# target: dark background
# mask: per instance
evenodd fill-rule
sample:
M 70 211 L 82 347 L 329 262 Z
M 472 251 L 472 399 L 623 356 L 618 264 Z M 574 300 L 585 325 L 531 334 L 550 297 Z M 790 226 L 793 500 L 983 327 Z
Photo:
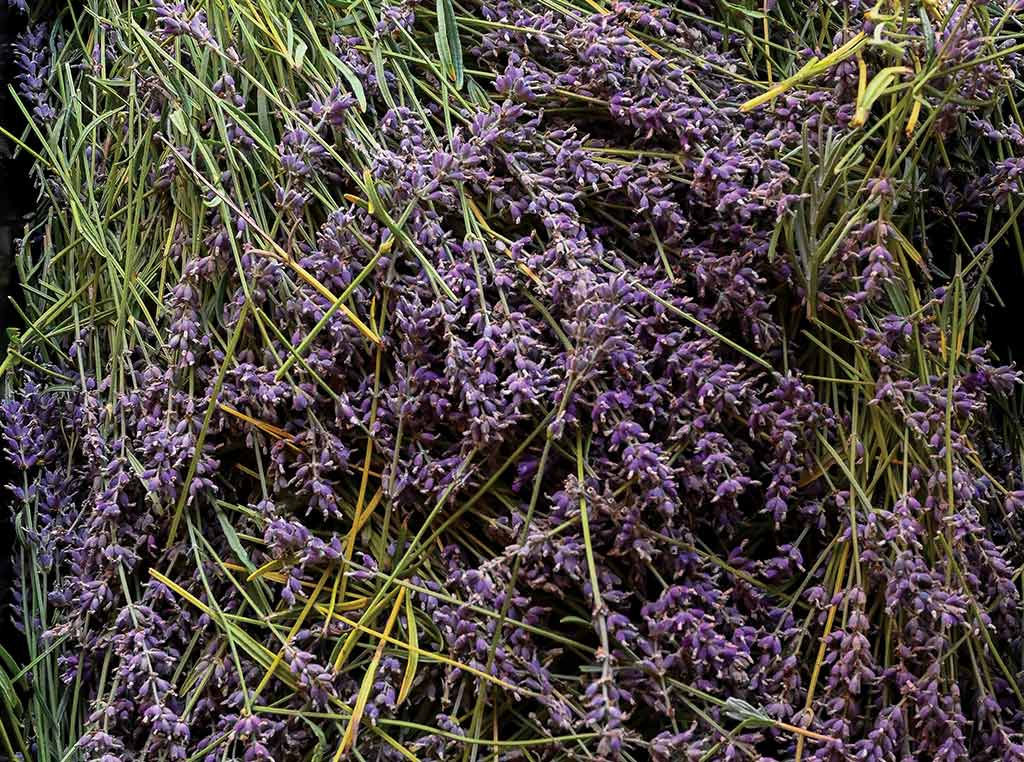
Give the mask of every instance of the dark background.
M 14 146 L 0 133 L 0 357 L 6 348 L 8 327 L 19 327 L 18 313 L 11 307 L 11 298 L 20 297 L 13 258 L 14 241 L 23 233 L 24 221 L 36 194 L 28 174 L 29 168 L 27 157 L 15 155 Z M 11 495 L 6 485 L 11 482 L 13 474 L 5 458 L 0 457 L 0 642 L 17 659 L 24 659 L 25 649 L 21 636 L 14 628 L 10 606 L 13 577 L 12 555 L 14 534 L 11 522 Z M 21 135 L 25 127 L 20 110 L 13 102 L 9 89 L 15 74 L 12 58 L 12 48 L 17 35 L 24 29 L 26 22 L 24 15 L 10 9 L 0 0 L 0 123 L 10 134 Z

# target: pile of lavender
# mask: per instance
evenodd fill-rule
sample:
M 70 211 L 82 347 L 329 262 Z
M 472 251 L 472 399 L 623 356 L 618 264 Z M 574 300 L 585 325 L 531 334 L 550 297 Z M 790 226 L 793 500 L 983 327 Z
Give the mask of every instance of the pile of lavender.
M 17 529 L 13 618 L 24 640 L 0 649 L 0 756 L 25 762 L 339 762 L 741 761 L 874 762 L 1024 760 L 1024 444 L 1021 381 L 1009 346 L 988 343 L 1012 319 L 1022 271 L 1024 14 L 1015 2 L 960 0 L 821 1 L 375 0 L 87 2 L 26 9 L 33 22 L 14 51 L 25 134 L 7 136 L 32 158 L 41 207 L 19 243 L 22 321 L 0 366 L 8 509 Z

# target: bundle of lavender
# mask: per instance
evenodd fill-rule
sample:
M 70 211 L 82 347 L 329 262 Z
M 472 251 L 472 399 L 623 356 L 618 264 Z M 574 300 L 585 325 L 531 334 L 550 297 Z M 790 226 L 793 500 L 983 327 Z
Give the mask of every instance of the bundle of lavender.
M 24 134 L 5 133 L 33 158 L 41 209 L 24 232 L 19 255 L 23 321 L 2 364 L 1 413 L 17 539 L 16 621 L 26 641 L 2 652 L 0 751 L 25 762 L 286 761 L 794 760 L 798 761 L 1024 760 L 1020 374 L 988 345 L 1010 277 L 1019 278 L 1022 151 L 1019 74 L 1024 38 L 1016 4 L 967 0 L 788 2 L 546 0 L 86 2 L 43 7 L 16 50 Z

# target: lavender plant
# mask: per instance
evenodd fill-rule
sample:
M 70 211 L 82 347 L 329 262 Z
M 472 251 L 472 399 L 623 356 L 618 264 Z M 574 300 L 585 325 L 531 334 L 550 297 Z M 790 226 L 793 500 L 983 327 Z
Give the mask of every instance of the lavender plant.
M 123 3 L 93 0 L 63 8 L 49 35 L 34 28 L 19 49 L 19 99 L 31 129 L 16 142 L 31 153 L 44 206 L 21 243 L 25 325 L 3 363 L 2 425 L 20 546 L 16 615 L 29 655 L 7 695 L 24 703 L 25 728 L 11 718 L 7 754 L 33 760 L 741 760 L 1024 759 L 1021 662 L 1019 373 L 985 343 L 1001 284 L 989 275 L 996 259 L 1024 255 L 1018 227 L 1021 128 L 1015 79 L 1024 47 L 1015 5 L 990 2 L 831 4 L 491 2 Z

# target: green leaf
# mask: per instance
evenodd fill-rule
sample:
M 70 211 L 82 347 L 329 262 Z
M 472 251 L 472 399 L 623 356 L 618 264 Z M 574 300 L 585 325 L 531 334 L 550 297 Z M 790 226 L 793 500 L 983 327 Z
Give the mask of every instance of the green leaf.
M 0 669 L 0 700 L 9 711 L 14 718 L 18 717 L 23 715 L 23 708 L 21 702 L 9 677 L 4 669 Z
M 414 681 L 419 659 L 418 642 L 418 630 L 416 622 L 412 596 L 408 594 L 405 599 L 405 611 L 407 623 L 408 639 L 409 646 L 407 664 L 397 699 L 397 705 L 402 704 L 407 697 Z
M 763 19 L 769 17 L 765 12 L 745 7 L 731 3 L 726 2 L 722 4 L 730 10 L 740 14 L 749 18 L 758 19 Z
M 285 41 L 285 46 L 290 55 L 294 45 L 294 30 L 291 21 L 287 18 L 284 19 L 284 24 L 286 36 Z
M 254 572 L 256 568 L 251 559 L 247 551 L 241 542 L 233 526 L 220 508 L 217 508 L 216 513 L 217 518 L 230 548 L 235 552 L 236 556 L 249 571 L 250 573 Z
M 934 28 L 930 20 L 926 7 L 923 4 L 919 9 L 919 16 L 921 23 L 921 28 L 925 39 L 927 56 L 930 61 L 936 52 L 936 37 Z
M 572 615 L 562 617 L 559 621 L 563 624 L 577 624 L 583 626 L 591 626 L 591 622 L 578 616 Z
M 722 708 L 724 714 L 749 726 L 758 727 L 772 727 L 776 722 L 762 710 L 756 708 L 744 700 L 730 697 L 725 702 Z
M 468 82 L 467 91 L 471 101 L 481 109 L 486 111 L 490 106 L 490 99 L 487 93 L 477 84 L 475 80 L 471 78 Z
M 270 117 L 270 113 L 267 98 L 264 91 L 260 90 L 256 92 L 257 110 L 257 119 L 260 130 L 265 136 L 273 137 L 275 133 Z
M 18 664 L 6 649 L 0 644 L 0 659 L 11 674 L 17 674 L 18 670 Z M 12 328 L 7 330 L 13 330 Z
M 188 135 L 188 130 L 187 125 L 183 111 L 179 108 L 174 110 L 169 117 L 171 123 L 178 131 L 184 135 Z
M 858 101 L 856 112 L 850 123 L 850 127 L 859 127 L 865 123 L 875 102 L 884 94 L 886 90 L 900 75 L 913 72 L 906 66 L 891 66 L 883 69 L 876 74 L 868 84 L 862 96 Z
M 445 67 L 445 72 L 454 83 L 457 89 L 462 89 L 464 82 L 464 71 L 463 66 L 461 44 L 458 34 L 458 27 L 455 12 L 450 0 L 437 0 L 438 31 L 435 36 L 440 58 Z
M 374 39 L 371 54 L 371 60 L 373 64 L 375 74 L 381 94 L 388 106 L 393 109 L 398 108 L 396 103 L 388 85 L 384 67 L 383 56 L 379 41 L 380 40 Z

